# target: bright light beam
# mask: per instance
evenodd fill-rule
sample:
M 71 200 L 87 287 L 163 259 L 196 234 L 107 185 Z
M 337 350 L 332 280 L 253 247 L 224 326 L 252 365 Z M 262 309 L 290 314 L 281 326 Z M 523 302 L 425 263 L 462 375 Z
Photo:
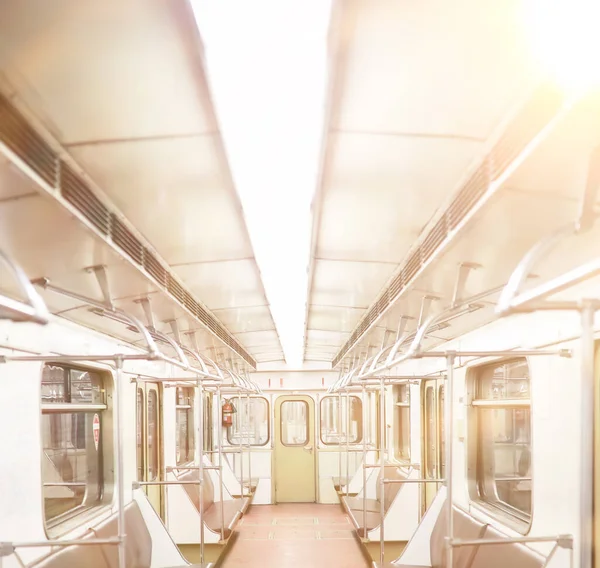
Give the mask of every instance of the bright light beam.
M 327 36 L 331 7 L 331 0 L 191 0 L 196 18 L 205 46 L 207 69 L 214 101 L 233 177 L 241 202 L 266 293 L 287 363 L 292 368 L 300 368 L 302 364 L 311 232 L 311 202 L 316 188 L 325 102 L 327 63 Z
M 600 85 L 600 0 L 524 0 L 525 23 L 534 55 L 541 66 L 566 90 L 574 94 L 579 94 Z

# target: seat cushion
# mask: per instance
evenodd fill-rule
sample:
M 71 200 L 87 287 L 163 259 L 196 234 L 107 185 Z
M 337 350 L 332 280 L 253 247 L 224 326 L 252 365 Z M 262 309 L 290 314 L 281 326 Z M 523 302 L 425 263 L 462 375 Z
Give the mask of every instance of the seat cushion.
M 363 497 L 342 497 L 342 502 L 347 510 L 354 510 L 359 512 L 363 511 Z M 380 502 L 375 499 L 366 499 L 366 508 L 367 512 L 371 512 L 380 513 Z
M 224 528 L 224 538 L 227 539 L 230 535 L 238 519 L 242 513 L 240 506 L 241 499 L 223 501 L 223 524 L 221 521 L 221 503 L 218 501 L 205 511 L 204 520 L 205 524 L 214 532 L 220 533 L 222 524 Z

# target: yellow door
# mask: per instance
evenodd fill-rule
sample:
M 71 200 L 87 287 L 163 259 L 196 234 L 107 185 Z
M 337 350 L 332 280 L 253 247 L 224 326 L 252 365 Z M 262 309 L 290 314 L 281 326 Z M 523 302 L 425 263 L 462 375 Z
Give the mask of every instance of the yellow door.
M 288 502 L 316 502 L 315 465 L 315 437 L 314 416 L 315 412 L 313 399 L 308 396 L 298 395 L 278 397 L 275 404 L 275 454 L 274 458 L 275 476 L 275 501 L 279 503 Z
M 425 479 L 434 479 L 443 478 L 445 474 L 443 421 L 444 403 L 444 382 L 442 378 L 423 381 L 422 392 L 423 449 L 422 461 Z M 426 511 L 433 500 L 441 484 L 435 483 L 423 483 L 422 514 Z
M 161 402 L 159 385 L 155 383 L 138 383 L 137 392 L 137 415 L 136 419 L 137 429 L 137 458 L 138 480 L 147 482 L 158 481 L 162 480 L 162 435 Z M 157 513 L 162 516 L 162 496 L 163 492 L 161 486 L 145 486 L 146 494 Z
M 594 417 L 595 426 L 594 441 L 594 485 L 593 492 L 594 496 L 593 511 L 593 529 L 594 533 L 593 538 L 593 562 L 594 568 L 600 568 L 600 353 L 599 342 L 596 342 L 595 360 L 594 371 L 595 378 Z

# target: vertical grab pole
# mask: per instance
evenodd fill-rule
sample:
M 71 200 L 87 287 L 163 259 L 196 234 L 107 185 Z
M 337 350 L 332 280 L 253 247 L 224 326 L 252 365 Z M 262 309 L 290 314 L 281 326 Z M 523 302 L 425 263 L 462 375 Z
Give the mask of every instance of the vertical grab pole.
M 367 487 L 367 446 L 365 436 L 363 436 L 363 485 L 362 489 L 363 495 L 363 524 L 364 538 L 367 539 L 367 525 L 366 521 L 367 515 L 366 505 L 367 493 L 366 495 Z M 366 387 L 363 383 L 362 388 L 362 399 L 365 400 L 366 391 Z M 365 424 L 366 412 L 365 405 L 363 405 L 363 424 Z M 349 399 L 348 402 L 347 400 L 349 407 Z
M 582 421 L 581 432 L 581 475 L 580 510 L 580 568 L 592 568 L 592 548 L 593 534 L 592 530 L 593 502 L 591 497 L 593 493 L 593 437 L 590 433 L 594 432 L 594 401 L 595 393 L 594 370 L 594 339 L 593 330 L 595 309 L 593 303 L 588 300 L 583 300 L 581 310 L 581 322 L 582 328 L 581 343 L 581 417 Z
M 346 453 L 346 496 L 349 496 L 350 474 L 349 475 L 350 461 L 350 438 L 348 432 L 350 421 L 350 395 L 348 389 L 346 392 L 346 426 L 345 431 Z
M 204 473 L 203 458 L 204 436 L 204 408 L 203 391 L 201 381 L 197 380 L 198 394 L 198 431 L 196 447 L 196 451 L 198 455 L 199 463 L 199 504 L 200 538 L 200 565 L 204 567 L 204 525 L 203 521 L 204 513 Z
M 337 411 L 338 433 L 339 446 L 338 461 L 339 482 L 340 486 L 340 492 L 342 489 L 342 397 L 341 392 L 338 392 L 338 407 Z
M 452 483 L 453 461 L 453 422 L 452 417 L 454 398 L 454 366 L 456 355 L 453 351 L 446 354 L 447 374 L 447 383 L 444 413 L 445 429 L 446 471 L 445 473 L 447 493 L 446 499 L 447 519 L 446 560 L 446 566 L 450 568 L 453 566 L 453 543 L 452 545 L 454 523 L 453 522 L 453 511 L 452 502 L 453 498 Z
M 248 466 L 248 477 L 249 481 L 248 488 L 248 494 L 250 495 L 252 491 L 252 468 L 251 449 L 250 426 L 250 415 L 251 417 L 250 408 L 250 397 L 248 393 L 246 393 L 246 411 L 247 425 L 248 431 L 246 438 L 247 444 Z
M 115 484 L 117 488 L 117 509 L 118 513 L 117 520 L 118 546 L 118 568 L 126 568 L 125 534 L 124 486 L 123 445 L 122 441 L 123 437 L 122 409 L 123 379 L 122 373 L 123 365 L 123 360 L 122 356 L 115 357 L 116 373 L 116 381 L 113 396 L 114 407 L 115 429 L 116 464 L 115 473 Z
M 241 406 L 241 391 L 238 391 L 238 422 L 239 444 L 240 470 L 240 495 L 243 499 L 244 495 L 244 478 L 243 455 L 243 439 L 242 435 L 243 429 Z
M 217 385 L 217 407 L 218 405 L 217 413 L 218 421 L 217 434 L 218 456 L 218 462 L 220 486 L 220 504 L 221 526 L 221 541 L 224 541 L 224 495 L 223 472 L 222 447 L 222 406 L 221 387 Z
M 384 530 L 385 508 L 385 486 L 384 482 L 385 476 L 385 452 L 387 448 L 386 440 L 385 415 L 386 408 L 385 403 L 385 389 L 384 378 L 383 375 L 380 379 L 380 450 L 379 454 L 380 464 L 380 477 L 379 481 L 380 485 L 380 566 L 384 567 Z

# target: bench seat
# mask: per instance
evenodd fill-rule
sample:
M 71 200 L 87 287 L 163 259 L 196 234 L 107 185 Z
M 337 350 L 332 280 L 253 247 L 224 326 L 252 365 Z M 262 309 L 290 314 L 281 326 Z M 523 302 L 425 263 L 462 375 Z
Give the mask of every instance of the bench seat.
M 479 521 L 458 507 L 453 507 L 454 537 L 462 540 L 491 539 L 498 539 L 499 545 L 490 545 L 462 547 L 455 548 L 453 552 L 453 568 L 544 568 L 547 558 L 521 543 L 503 542 L 506 538 L 503 534 L 487 524 Z M 446 568 L 446 559 L 445 538 L 447 534 L 447 508 L 443 506 L 434 526 L 430 540 L 430 555 L 431 561 L 430 568 Z M 382 566 L 375 564 L 376 568 L 416 568 L 415 564 L 403 564 L 401 556 L 396 562 L 386 563 Z
M 220 500 L 215 500 L 215 491 L 209 474 L 204 474 L 203 493 L 203 512 L 204 522 L 207 527 L 214 532 L 220 533 L 221 529 L 221 507 Z M 250 503 L 249 497 L 228 499 L 223 501 L 224 531 L 224 538 L 228 539 L 238 521 L 246 510 Z M 182 486 L 197 511 L 200 511 L 199 486 L 186 484 Z M 197 481 L 199 478 L 199 470 L 188 470 L 176 477 L 181 481 Z

